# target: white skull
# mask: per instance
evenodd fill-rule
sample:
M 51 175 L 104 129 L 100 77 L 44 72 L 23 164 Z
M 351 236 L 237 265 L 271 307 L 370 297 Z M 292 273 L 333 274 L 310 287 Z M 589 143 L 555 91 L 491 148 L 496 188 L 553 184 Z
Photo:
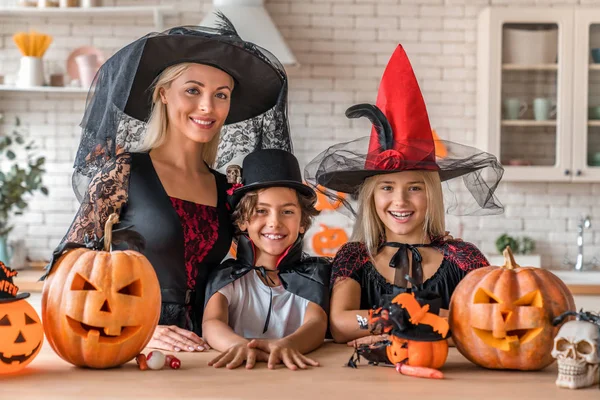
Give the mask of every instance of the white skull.
M 555 384 L 559 387 L 574 389 L 587 387 L 599 383 L 599 377 L 598 371 L 600 360 L 600 331 L 598 325 L 585 321 L 569 321 L 562 326 L 554 340 L 554 347 L 552 351 L 552 356 L 558 361 L 558 377 Z

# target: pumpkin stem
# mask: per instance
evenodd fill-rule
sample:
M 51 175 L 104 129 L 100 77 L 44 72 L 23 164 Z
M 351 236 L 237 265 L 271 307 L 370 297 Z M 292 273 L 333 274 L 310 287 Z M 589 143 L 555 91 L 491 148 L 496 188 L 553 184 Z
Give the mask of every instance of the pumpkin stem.
M 105 225 L 104 236 L 104 251 L 110 251 L 112 240 L 112 229 L 113 225 L 119 222 L 119 218 L 118 214 L 114 213 L 110 214 L 107 220 Z
M 506 247 L 503 252 L 503 255 L 505 259 L 505 264 L 504 262 L 503 268 L 508 268 L 506 269 L 512 270 L 520 267 L 520 265 L 516 263 L 512 252 L 510 248 L 510 246 L 506 246 Z

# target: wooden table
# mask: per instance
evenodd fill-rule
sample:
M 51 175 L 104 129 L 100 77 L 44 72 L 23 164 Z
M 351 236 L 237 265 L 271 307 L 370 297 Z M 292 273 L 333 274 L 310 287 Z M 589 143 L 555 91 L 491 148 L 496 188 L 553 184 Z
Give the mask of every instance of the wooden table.
M 108 370 L 95 370 L 76 368 L 60 359 L 45 342 L 39 356 L 19 375 L 0 376 L 0 399 L 117 399 L 121 398 L 152 399 L 248 399 L 275 400 L 298 399 L 308 400 L 325 399 L 390 399 L 434 399 L 438 400 L 461 399 L 587 399 L 600 400 L 600 391 L 597 387 L 578 390 L 560 389 L 555 386 L 557 364 L 536 372 L 500 371 L 485 370 L 470 363 L 452 347 L 443 370 L 446 377 L 443 381 L 409 377 L 398 374 L 394 368 L 369 366 L 364 360 L 357 370 L 345 366 L 353 350 L 343 345 L 328 343 L 312 354 L 323 366 L 303 371 L 290 371 L 281 367 L 275 370 L 268 370 L 265 363 L 260 363 L 252 370 L 238 369 L 234 370 L 216 369 L 206 364 L 217 352 L 177 354 L 183 364 L 181 370 L 139 371 L 134 361 L 119 368 Z

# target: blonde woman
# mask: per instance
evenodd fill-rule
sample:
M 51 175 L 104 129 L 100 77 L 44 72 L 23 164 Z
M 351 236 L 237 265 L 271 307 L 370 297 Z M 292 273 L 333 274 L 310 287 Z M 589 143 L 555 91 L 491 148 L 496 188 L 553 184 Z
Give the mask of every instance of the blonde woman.
M 362 329 L 357 322 L 357 315 L 367 319 L 370 310 L 386 306 L 395 295 L 417 288 L 435 294 L 438 300 L 437 307 L 442 315 L 447 311 L 454 289 L 469 271 L 488 265 L 488 261 L 472 243 L 445 238 L 444 203 L 442 182 L 454 179 L 465 185 L 476 201 L 464 213 L 497 213 L 503 210 L 493 194 L 502 175 L 502 168 L 493 156 L 455 143 L 434 142 L 424 102 L 411 66 L 402 46 L 398 46 L 383 74 L 376 105 L 362 104 L 349 108 L 345 114 L 350 118 L 367 117 L 373 124 L 371 136 L 331 147 L 308 164 L 304 178 L 314 186 L 321 185 L 330 190 L 358 195 L 358 210 L 352 239 L 338 250 L 332 265 L 331 287 L 330 330 L 335 341 L 351 344 L 373 343 L 383 338 L 370 335 L 372 330 Z M 383 309 L 381 324 L 386 325 L 389 312 Z
M 222 261 L 230 246 L 233 232 L 225 193 L 230 187 L 225 176 L 214 169 L 221 128 L 226 124 L 243 123 L 266 113 L 285 113 L 285 103 L 281 101 L 287 82 L 282 66 L 265 51 L 239 38 L 233 27 L 227 22 L 218 30 L 200 27 L 179 27 L 160 34 L 150 34 L 126 46 L 103 65 L 96 78 L 82 123 L 83 135 L 75 163 L 74 186 L 82 205 L 63 241 L 84 241 L 86 235 L 100 237 L 108 215 L 115 212 L 120 215 L 120 227 L 130 226 L 144 237 L 146 243 L 143 252 L 155 269 L 161 286 L 162 310 L 158 326 L 148 346 L 171 351 L 202 351 L 209 348 L 200 336 L 206 281 L 209 271 Z M 279 134 L 288 135 L 284 125 Z M 260 131 L 255 136 L 268 133 Z

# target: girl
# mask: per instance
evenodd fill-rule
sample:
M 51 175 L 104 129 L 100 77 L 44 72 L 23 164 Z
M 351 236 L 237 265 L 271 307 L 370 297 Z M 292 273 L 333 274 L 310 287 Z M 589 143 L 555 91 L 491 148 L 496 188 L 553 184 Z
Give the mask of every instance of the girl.
M 120 50 L 103 65 L 98 73 L 85 112 L 82 137 L 75 162 L 74 186 L 81 206 L 63 241 L 83 243 L 85 235 L 101 237 L 104 224 L 111 213 L 119 213 L 122 226 L 131 226 L 146 239 L 144 254 L 155 268 L 161 288 L 162 308 L 159 324 L 148 346 L 171 351 L 201 351 L 208 348 L 200 336 L 206 281 L 209 271 L 219 265 L 229 249 L 233 233 L 226 201 L 229 185 L 224 175 L 214 170 L 221 130 L 224 125 L 247 121 L 247 134 L 260 140 L 263 135 L 278 136 L 269 130 L 251 131 L 252 126 L 269 126 L 262 119 L 266 112 L 284 115 L 287 80 L 282 66 L 267 52 L 241 39 L 231 24 L 225 19 L 220 30 L 200 27 L 177 27 L 162 33 L 148 34 Z M 287 134 L 286 125 L 281 123 L 279 135 Z
M 463 277 L 471 270 L 488 265 L 487 261 L 474 245 L 460 241 L 444 241 L 444 202 L 441 182 L 460 177 L 474 196 L 478 207 L 492 213 L 502 212 L 502 207 L 493 195 L 502 174 L 502 168 L 493 156 L 482 152 L 471 152 L 470 157 L 458 157 L 458 153 L 467 148 L 453 143 L 434 142 L 424 102 L 409 61 L 402 47 L 398 46 L 387 67 L 382 80 L 376 106 L 363 104 L 349 108 L 345 114 L 350 118 L 365 116 L 374 124 L 371 137 L 333 146 L 321 154 L 306 167 L 305 176 L 316 188 L 318 183 L 328 189 L 358 195 L 358 211 L 351 241 L 340 248 L 333 262 L 331 284 L 330 329 L 335 342 L 365 343 L 380 339 L 371 338 L 355 341 L 370 334 L 368 330 L 360 329 L 356 316 L 367 318 L 369 309 L 381 307 L 395 295 L 417 284 L 442 296 L 442 307 L 447 311 L 453 291 Z M 350 204 L 344 203 L 352 211 Z

